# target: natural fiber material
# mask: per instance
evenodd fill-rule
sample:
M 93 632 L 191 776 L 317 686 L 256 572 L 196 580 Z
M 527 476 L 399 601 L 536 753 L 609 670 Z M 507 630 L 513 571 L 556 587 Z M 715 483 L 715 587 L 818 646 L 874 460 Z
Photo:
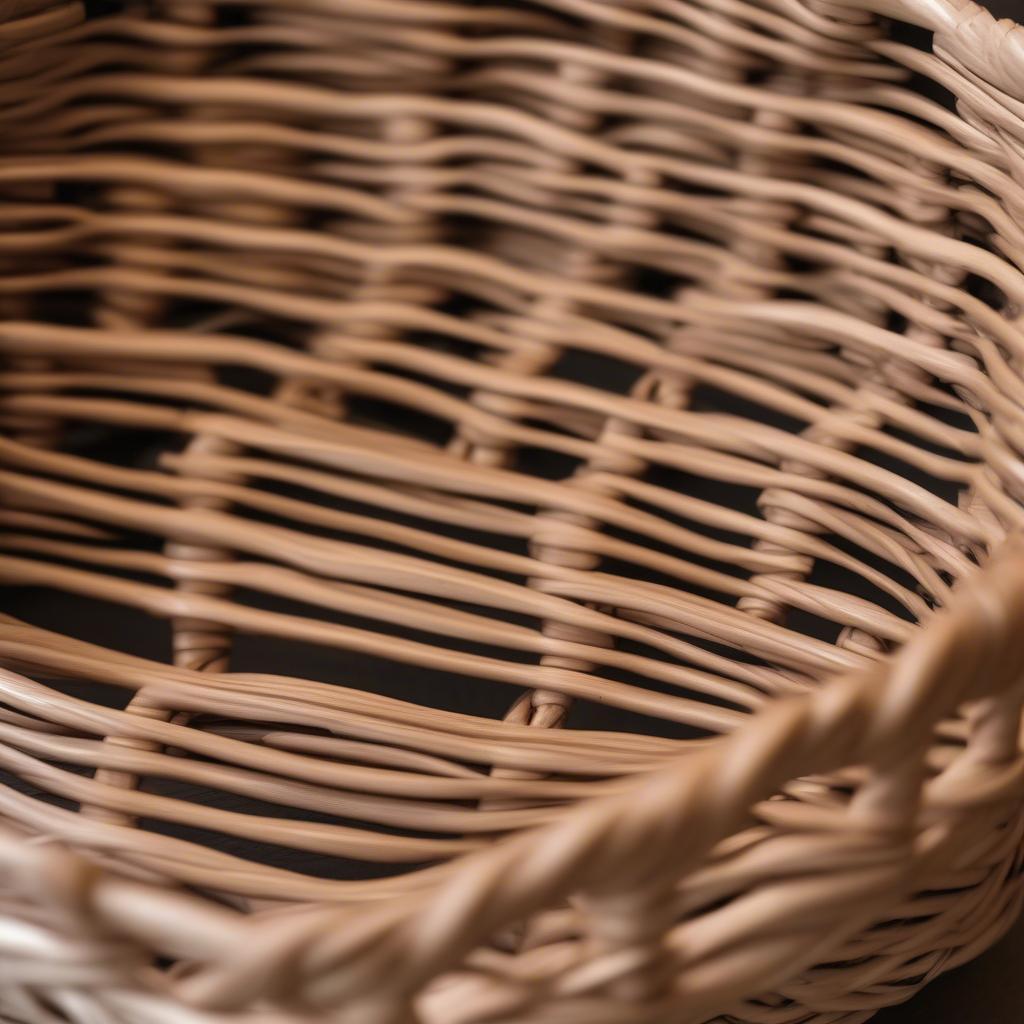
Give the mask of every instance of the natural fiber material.
M 149 4 L 0 1 L 0 415 L 1 573 L 12 610 L 36 624 L 0 616 L 0 1017 L 27 1023 L 633 1024 L 856 1024 L 984 948 L 1006 929 L 1020 906 L 1024 625 L 1024 499 L 1024 32 L 961 0 L 544 0 L 486 5 L 466 0 L 162 0 Z M 139 611 L 168 621 L 166 664 L 131 654 Z M 97 601 L 109 609 L 101 645 L 74 611 Z M 915 25 L 934 52 L 899 40 L 886 16 Z M 320 681 L 287 673 L 314 650 Z

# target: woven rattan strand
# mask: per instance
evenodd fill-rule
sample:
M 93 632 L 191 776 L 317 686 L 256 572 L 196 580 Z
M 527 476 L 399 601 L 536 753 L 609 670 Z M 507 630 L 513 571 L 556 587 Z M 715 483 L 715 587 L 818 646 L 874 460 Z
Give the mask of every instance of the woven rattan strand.
M 0 575 L 7 604 L 0 630 L 0 1019 L 28 1024 L 858 1024 L 994 942 L 1021 906 L 1024 654 L 1024 204 L 1024 31 L 965 0 L 283 0 L 0 0 Z M 142 658 L 135 639 L 163 619 L 166 659 Z

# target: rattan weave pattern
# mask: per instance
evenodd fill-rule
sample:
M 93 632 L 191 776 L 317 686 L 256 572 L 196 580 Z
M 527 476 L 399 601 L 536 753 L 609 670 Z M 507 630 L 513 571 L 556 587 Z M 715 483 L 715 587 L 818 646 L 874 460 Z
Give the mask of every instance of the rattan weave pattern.
M 960 0 L 450 0 L 158 0 L 152 3 L 0 0 L 0 581 L 15 589 L 107 603 L 126 634 L 111 648 L 0 615 L 0 1018 L 32 1024 L 327 1024 L 703 1024 L 857 1024 L 988 946 L 1021 906 L 1024 660 L 1024 281 L 1024 31 Z M 324 681 L 297 678 L 232 653 L 249 636 L 328 652 Z M 166 665 L 128 653 L 138 612 L 170 621 Z M 461 686 L 503 694 L 504 721 L 451 706 Z M 406 682 L 399 697 L 360 687 L 370 664 Z M 930 53 L 897 39 L 890 18 L 935 34 Z M 332 872 L 303 870 L 310 854 L 335 864 Z M 259 858 L 253 840 L 298 858 Z M 100 683 L 125 699 L 89 700 Z

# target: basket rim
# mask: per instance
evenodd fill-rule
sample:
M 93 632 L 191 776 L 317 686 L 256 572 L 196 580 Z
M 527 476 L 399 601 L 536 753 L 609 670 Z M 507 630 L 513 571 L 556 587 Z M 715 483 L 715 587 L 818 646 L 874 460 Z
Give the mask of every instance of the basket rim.
M 460 869 L 430 889 L 353 908 L 309 903 L 302 915 L 251 915 L 225 908 L 207 897 L 130 880 L 93 864 L 62 842 L 0 830 L 0 864 L 36 899 L 99 927 L 149 943 L 163 953 L 198 949 L 186 938 L 203 931 L 202 951 L 215 965 L 174 987 L 184 1004 L 212 1010 L 230 1005 L 240 985 L 254 986 L 254 964 L 269 955 L 277 963 L 345 928 L 356 930 L 348 956 L 357 959 L 378 944 L 400 944 L 415 962 L 405 965 L 403 992 L 412 993 L 459 964 L 461 956 L 504 926 L 581 891 L 615 901 L 648 889 L 664 892 L 745 820 L 749 809 L 797 774 L 822 774 L 855 763 L 878 764 L 878 794 L 869 785 L 850 810 L 867 830 L 897 826 L 885 842 L 894 842 L 907 891 L 913 888 L 914 866 L 929 850 L 915 846 L 912 810 L 921 796 L 921 783 L 897 795 L 891 779 L 926 746 L 935 724 L 967 703 L 1019 701 L 1024 656 L 1024 536 L 1010 535 L 982 568 L 956 589 L 948 607 L 939 611 L 900 649 L 865 667 L 824 680 L 816 689 L 774 700 L 732 732 L 635 779 L 616 792 L 586 798 L 563 809 L 556 820 L 506 836 L 488 847 L 454 859 Z M 346 999 L 368 997 L 367 976 L 356 975 Z M 884 811 L 880 820 L 873 805 L 880 796 Z M 427 941 L 440 928 L 447 941 Z M 899 762 L 891 764 L 891 750 L 899 748 Z M 17 674 L 0 668 L 0 677 L 17 678 Z

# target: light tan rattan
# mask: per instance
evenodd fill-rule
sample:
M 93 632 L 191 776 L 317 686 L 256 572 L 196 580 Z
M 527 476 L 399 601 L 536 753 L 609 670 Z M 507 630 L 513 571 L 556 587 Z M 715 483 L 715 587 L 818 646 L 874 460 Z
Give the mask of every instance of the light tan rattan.
M 62 603 L 108 602 L 111 649 L 85 640 L 73 614 L 59 632 L 0 615 L 0 1019 L 34 1024 L 412 1024 L 857 1024 L 990 945 L 1016 917 L 1022 896 L 1024 636 L 1024 250 L 1024 31 L 963 0 L 165 0 L 148 3 L 0 0 L 0 582 Z M 232 661 L 232 640 L 248 635 L 318 651 L 330 679 L 307 680 Z M 129 654 L 139 612 L 170 620 L 167 664 Z M 445 704 L 447 683 L 464 693 L 503 692 L 504 721 Z M 110 455 L 109 438 L 158 449 L 156 462 Z M 402 683 L 394 696 L 362 687 L 367 670 Z M 302 868 L 311 854 L 337 864 L 333 876 Z M 126 696 L 100 704 L 97 685 Z

